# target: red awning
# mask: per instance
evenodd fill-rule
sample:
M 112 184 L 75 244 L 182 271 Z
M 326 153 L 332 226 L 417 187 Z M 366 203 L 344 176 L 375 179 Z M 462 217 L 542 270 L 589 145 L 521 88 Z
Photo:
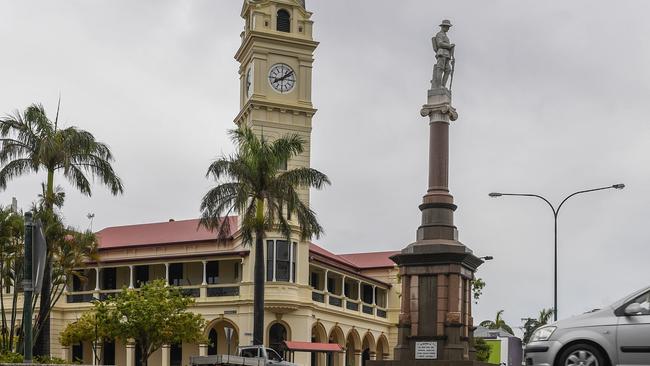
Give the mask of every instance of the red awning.
M 310 342 L 288 341 L 283 341 L 288 351 L 309 352 L 343 352 L 342 348 L 339 344 L 333 343 L 314 343 Z

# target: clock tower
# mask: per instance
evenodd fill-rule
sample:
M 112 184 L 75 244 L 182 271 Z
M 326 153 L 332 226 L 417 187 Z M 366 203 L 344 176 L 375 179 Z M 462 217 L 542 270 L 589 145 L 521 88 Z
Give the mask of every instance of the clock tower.
M 312 119 L 317 110 L 312 107 L 311 95 L 313 54 L 318 44 L 312 37 L 312 13 L 306 10 L 304 0 L 244 0 L 241 15 L 246 22 L 241 37 L 241 44 L 234 58 L 239 62 L 240 92 L 240 111 L 235 120 L 235 124 L 249 126 L 258 136 L 262 136 L 271 141 L 286 135 L 297 134 L 305 141 L 304 152 L 287 161 L 286 170 L 310 166 L 310 152 Z M 254 324 L 252 315 L 249 324 L 241 324 L 242 328 L 253 330 L 258 326 L 264 329 L 264 344 L 273 348 L 288 334 L 280 322 L 292 322 L 291 340 L 309 341 L 311 337 L 311 314 L 301 310 L 306 302 L 311 300 L 309 257 L 309 241 L 301 241 L 296 227 L 295 235 L 289 240 L 280 233 L 266 232 L 264 254 L 251 250 L 249 263 L 253 263 L 258 255 L 264 255 L 266 266 L 266 282 L 264 288 L 264 324 Z M 301 188 L 298 192 L 300 199 L 309 206 L 309 189 Z M 253 279 L 254 270 L 252 266 L 243 269 L 245 278 Z M 310 361 L 307 355 L 297 356 L 296 361 L 306 364 Z M 240 339 L 241 344 L 247 344 L 248 339 Z M 249 310 L 241 309 L 242 313 Z
M 240 65 L 240 112 L 235 119 L 235 123 L 249 126 L 257 133 L 271 140 L 289 134 L 298 134 L 305 140 L 305 152 L 286 163 L 288 169 L 310 166 L 310 143 L 312 118 L 316 111 L 313 107 L 311 99 L 311 91 L 313 54 L 318 44 L 312 37 L 312 13 L 306 10 L 304 0 L 244 0 L 241 16 L 245 21 L 245 27 L 241 35 L 242 43 L 235 56 Z M 303 202 L 309 204 L 309 190 L 305 189 L 299 193 Z

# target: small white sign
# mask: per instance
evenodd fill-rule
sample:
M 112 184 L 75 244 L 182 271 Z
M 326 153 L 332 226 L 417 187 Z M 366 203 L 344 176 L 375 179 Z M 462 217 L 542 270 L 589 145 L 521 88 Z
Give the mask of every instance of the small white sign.
M 437 359 L 437 342 L 415 342 L 415 359 Z

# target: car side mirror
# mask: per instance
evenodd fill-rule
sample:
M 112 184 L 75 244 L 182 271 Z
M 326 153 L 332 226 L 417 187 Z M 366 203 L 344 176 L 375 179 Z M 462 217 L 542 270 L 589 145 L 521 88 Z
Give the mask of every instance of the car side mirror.
M 644 310 L 639 303 L 631 303 L 624 309 L 625 315 L 636 315 L 641 312 L 645 311 Z

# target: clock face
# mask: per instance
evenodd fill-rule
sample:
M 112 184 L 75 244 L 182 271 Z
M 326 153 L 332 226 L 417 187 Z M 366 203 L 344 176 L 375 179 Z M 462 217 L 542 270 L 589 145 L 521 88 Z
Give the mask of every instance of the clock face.
M 269 72 L 269 82 L 272 87 L 276 91 L 283 94 L 288 93 L 292 91 L 294 87 L 296 82 L 296 78 L 294 70 L 289 66 L 285 64 L 280 63 L 272 66 Z
M 250 67 L 247 71 L 246 76 L 246 81 L 245 79 L 246 86 L 245 84 L 247 98 L 248 97 L 251 97 L 253 91 L 252 87 L 253 77 L 252 72 L 252 67 Z

